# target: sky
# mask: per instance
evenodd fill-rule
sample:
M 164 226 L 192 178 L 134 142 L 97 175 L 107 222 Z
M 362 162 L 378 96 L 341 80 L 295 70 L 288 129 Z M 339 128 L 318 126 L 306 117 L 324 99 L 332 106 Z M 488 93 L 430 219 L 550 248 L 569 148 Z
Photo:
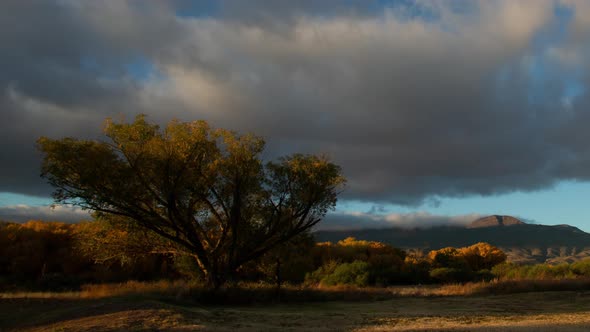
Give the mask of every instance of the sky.
M 346 228 L 403 226 L 414 227 L 465 223 L 488 214 L 512 215 L 539 224 L 570 224 L 590 232 L 590 140 L 590 92 L 590 2 L 583 0 L 457 0 L 439 1 L 411 0 L 367 1 L 355 0 L 295 1 L 283 0 L 155 1 L 82 1 L 64 0 L 28 1 L 10 0 L 0 3 L 0 219 L 19 221 L 34 219 L 75 221 L 89 217 L 84 211 L 68 206 L 50 207 L 52 188 L 38 175 L 41 157 L 34 143 L 39 136 L 101 139 L 101 124 L 107 116 L 131 118 L 142 112 L 152 121 L 163 124 L 174 118 L 186 121 L 204 119 L 214 126 L 262 135 L 267 141 L 266 159 L 297 152 L 325 154 L 342 167 L 348 182 L 336 209 L 323 222 L 324 228 Z

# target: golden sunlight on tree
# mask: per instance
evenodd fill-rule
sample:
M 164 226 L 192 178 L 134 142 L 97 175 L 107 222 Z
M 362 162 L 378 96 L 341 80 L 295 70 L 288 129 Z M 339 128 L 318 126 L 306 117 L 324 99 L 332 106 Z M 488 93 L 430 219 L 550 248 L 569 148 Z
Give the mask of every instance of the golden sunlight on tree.
M 42 174 L 55 188 L 54 197 L 56 202 L 76 205 L 96 212 L 97 218 L 111 218 L 121 224 L 144 230 L 171 244 L 169 250 L 193 257 L 211 286 L 217 288 L 225 282 L 234 279 L 238 270 L 246 263 L 258 259 L 274 248 L 309 230 L 320 221 L 329 210 L 335 207 L 337 196 L 345 181 L 339 167 L 324 157 L 296 154 L 269 162 L 262 162 L 260 155 L 264 148 L 264 140 L 254 135 L 240 135 L 229 130 L 212 128 L 204 121 L 186 122 L 172 121 L 163 129 L 146 121 L 145 115 L 138 115 L 133 123 L 120 123 L 107 119 L 104 129 L 108 141 L 39 138 L 38 145 L 44 155 Z
M 507 257 L 505 253 L 498 248 L 487 243 L 480 242 L 471 246 L 459 249 L 460 254 L 465 259 L 472 270 L 476 271 L 484 269 L 488 270 L 497 265 L 506 261 Z

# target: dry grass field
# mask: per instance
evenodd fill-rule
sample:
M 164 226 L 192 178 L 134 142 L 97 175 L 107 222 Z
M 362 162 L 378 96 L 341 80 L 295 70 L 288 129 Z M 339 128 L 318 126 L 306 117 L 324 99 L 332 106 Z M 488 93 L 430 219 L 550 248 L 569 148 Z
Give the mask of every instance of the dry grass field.
M 243 305 L 206 305 L 189 302 L 182 296 L 152 291 L 162 285 L 129 284 L 118 287 L 119 293 L 104 286 L 87 289 L 85 293 L 36 293 L 2 294 L 0 298 L 0 331 L 248 331 L 398 331 L 540 331 L 547 330 L 586 331 L 590 329 L 590 291 L 550 291 L 507 294 L 467 294 L 457 286 L 429 287 L 402 287 L 388 290 L 390 295 L 386 297 L 377 290 L 365 290 L 368 296 L 366 300 L 288 303 L 284 304 L 271 303 Z M 347 292 L 351 290 L 325 290 L 332 293 Z

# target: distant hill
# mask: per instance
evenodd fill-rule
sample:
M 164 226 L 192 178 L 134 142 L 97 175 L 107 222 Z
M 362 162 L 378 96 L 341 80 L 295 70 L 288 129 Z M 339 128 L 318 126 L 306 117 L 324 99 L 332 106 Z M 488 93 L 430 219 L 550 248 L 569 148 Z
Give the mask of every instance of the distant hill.
M 515 217 L 508 216 L 492 215 L 493 216 L 484 217 L 476 220 L 472 222 L 465 227 L 470 228 L 478 228 L 498 226 L 506 226 L 521 225 L 526 224 Z
M 407 229 L 400 228 L 380 229 L 366 229 L 342 231 L 319 231 L 315 233 L 317 241 L 327 241 L 336 242 L 347 237 L 354 237 L 358 239 L 384 242 L 403 249 L 424 252 L 450 246 L 455 247 L 462 247 L 471 245 L 478 242 L 486 242 L 501 248 L 508 256 L 509 260 L 518 263 L 555 263 L 570 262 L 590 257 L 590 235 L 575 227 L 567 225 L 550 226 L 525 223 L 518 219 L 510 216 L 499 216 L 495 215 L 476 220 L 465 226 L 444 226 L 440 227 Z

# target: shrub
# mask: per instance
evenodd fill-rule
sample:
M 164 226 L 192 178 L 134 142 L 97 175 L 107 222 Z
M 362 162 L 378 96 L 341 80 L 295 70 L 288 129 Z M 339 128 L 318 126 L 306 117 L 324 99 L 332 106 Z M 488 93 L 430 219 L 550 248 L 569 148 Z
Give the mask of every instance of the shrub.
M 496 247 L 484 242 L 480 242 L 471 246 L 459 249 L 459 255 L 464 258 L 467 263 L 473 271 L 477 271 L 486 269 L 488 270 L 497 265 L 506 261 L 507 255 Z
M 320 283 L 324 278 L 333 273 L 338 266 L 338 262 L 334 261 L 329 261 L 320 267 L 316 270 L 310 273 L 306 274 L 305 279 L 305 285 L 316 285 Z
M 430 277 L 439 282 L 446 283 L 465 282 L 470 281 L 474 278 L 472 271 L 465 269 L 455 268 L 443 267 L 441 268 L 436 268 L 430 271 Z
M 590 259 L 586 259 L 584 260 L 572 263 L 570 267 L 572 272 L 576 275 L 579 276 L 590 277 Z
M 352 285 L 360 287 L 364 287 L 369 285 L 370 275 L 370 264 L 358 260 L 351 263 L 344 263 L 337 266 L 332 273 L 323 278 L 320 283 L 324 285 Z
M 380 242 L 371 241 L 357 240 L 353 237 L 349 237 L 336 243 L 326 242 L 317 243 L 311 253 L 317 265 L 323 265 L 320 263 L 335 260 L 347 263 L 352 262 L 356 260 L 367 261 L 373 265 L 393 265 L 402 266 L 406 253 L 402 250 Z
M 519 279 L 526 279 L 530 280 L 534 279 L 538 280 L 555 279 L 565 279 L 574 278 L 584 274 L 582 274 L 586 265 L 577 263 L 569 264 L 566 263 L 557 265 L 542 264 L 528 265 L 518 265 L 511 263 L 506 263 L 495 266 L 492 270 L 492 273 L 499 278 L 508 280 Z
M 516 279 L 519 275 L 519 266 L 513 263 L 505 262 L 506 263 L 499 264 L 495 266 L 491 269 L 491 273 L 497 277 L 497 278 L 508 279 Z
M 431 266 L 428 260 L 422 258 L 409 256 L 405 259 L 400 278 L 402 282 L 407 284 L 426 283 L 431 282 L 430 273 Z
M 468 266 L 467 262 L 458 249 L 452 247 L 448 247 L 433 251 L 432 251 L 427 255 L 431 263 L 434 268 L 445 268 L 466 269 Z
M 575 277 L 569 268 L 569 264 L 565 263 L 566 264 L 554 265 L 540 264 L 534 265 L 529 267 L 526 277 L 529 279 L 556 279 L 571 278 Z
M 485 282 L 491 281 L 496 278 L 495 277 L 495 276 L 490 270 L 484 269 L 476 272 L 475 271 L 474 280 L 477 281 L 487 281 Z

